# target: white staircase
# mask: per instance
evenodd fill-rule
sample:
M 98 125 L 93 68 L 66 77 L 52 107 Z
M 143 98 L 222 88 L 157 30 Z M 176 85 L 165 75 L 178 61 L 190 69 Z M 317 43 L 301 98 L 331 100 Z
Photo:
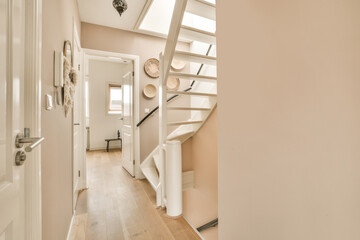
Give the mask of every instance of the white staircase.
M 166 171 L 166 142 L 176 140 L 182 143 L 196 134 L 207 119 L 216 105 L 217 101 L 216 85 L 217 77 L 204 74 L 200 71 L 196 74 L 170 71 L 171 61 L 176 59 L 192 63 L 202 64 L 200 69 L 204 66 L 216 66 L 216 58 L 209 53 L 211 48 L 214 49 L 216 44 L 216 34 L 190 26 L 186 26 L 182 24 L 185 12 L 209 19 L 214 20 L 216 15 L 215 5 L 203 0 L 176 0 L 174 11 L 167 41 L 164 53 L 160 53 L 160 75 L 159 98 L 159 144 L 147 158 L 142 162 L 141 167 L 142 171 L 156 193 L 158 207 L 166 207 Z M 176 51 L 176 45 L 179 39 L 183 39 L 200 42 L 209 46 L 209 51 L 202 54 L 192 52 Z M 166 89 L 166 81 L 168 77 L 178 78 L 182 81 L 195 81 L 188 90 L 171 91 Z M 180 99 L 184 94 L 195 99 L 190 106 L 172 106 L 172 101 L 167 102 L 167 98 L 178 94 Z M 167 112 L 179 111 L 188 112 L 191 117 L 187 121 L 182 120 L 169 122 L 167 120 Z M 169 126 L 177 128 L 169 134 L 168 129 Z M 211 91 L 203 91 L 209 89 Z

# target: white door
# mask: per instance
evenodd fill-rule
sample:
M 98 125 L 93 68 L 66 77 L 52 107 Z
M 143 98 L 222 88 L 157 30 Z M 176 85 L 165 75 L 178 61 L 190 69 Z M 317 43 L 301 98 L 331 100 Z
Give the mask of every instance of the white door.
M 75 210 L 79 190 L 82 188 L 80 182 L 82 171 L 82 165 L 85 160 L 85 153 L 86 149 L 84 143 L 83 137 L 84 137 L 85 128 L 83 120 L 84 112 L 85 110 L 83 106 L 83 92 L 84 90 L 83 85 L 82 76 L 80 72 L 81 68 L 81 51 L 82 51 L 76 29 L 74 30 L 73 51 L 73 67 L 77 72 L 77 81 L 75 87 L 74 103 L 73 112 L 73 209 Z
M 19 166 L 15 166 L 15 157 L 17 152 L 25 148 L 19 149 L 15 147 L 15 138 L 18 133 L 23 132 L 24 124 L 24 42 L 23 38 L 25 9 L 23 0 L 0 0 L 0 240 L 25 240 L 25 198 L 24 200 L 25 189 L 24 173 L 26 164 Z
M 122 164 L 125 169 L 134 177 L 134 136 L 133 106 L 133 72 L 130 72 L 123 76 L 122 87 L 122 94 L 123 98 L 122 105 L 123 122 L 122 129 Z

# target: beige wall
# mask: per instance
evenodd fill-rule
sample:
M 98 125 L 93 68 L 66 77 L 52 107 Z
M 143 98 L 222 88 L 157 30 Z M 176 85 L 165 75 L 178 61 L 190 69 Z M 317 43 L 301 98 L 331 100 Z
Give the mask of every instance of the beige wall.
M 42 145 L 42 178 L 43 230 L 43 240 L 65 240 L 70 224 L 72 213 L 72 117 L 65 118 L 64 109 L 58 106 L 53 111 L 45 111 L 43 105 L 42 118 L 42 131 L 43 135 L 46 139 Z M 42 90 L 43 94 L 54 94 L 53 81 L 53 50 L 62 51 L 65 39 L 72 42 L 73 34 L 73 25 L 74 17 L 77 24 L 78 31 L 80 31 L 80 23 L 78 15 L 78 8 L 75 0 L 47 0 L 43 2 L 43 33 L 42 46 Z
M 183 214 L 195 227 L 199 227 L 217 218 L 218 216 L 218 162 L 217 129 L 217 108 L 215 108 L 204 125 L 201 128 L 195 135 L 182 145 L 183 161 L 183 171 L 195 170 L 195 188 L 183 192 Z M 217 240 L 217 228 L 212 228 L 201 233 L 206 240 Z
M 217 15 L 219 99 L 218 103 L 219 149 L 219 239 L 274 240 L 355 240 L 360 239 L 360 106 L 360 13 L 360 2 L 353 0 L 296 0 L 290 1 L 245 0 L 241 1 L 217 1 Z M 229 27 L 236 22 L 236 28 Z
M 158 58 L 161 51 L 164 51 L 166 40 L 161 38 L 141 34 L 87 23 L 82 23 L 82 47 L 84 48 L 135 55 L 140 57 L 140 111 L 140 120 L 147 115 L 144 113 L 145 107 L 151 110 L 158 105 L 158 98 L 148 99 L 142 94 L 143 88 L 146 84 L 151 83 L 158 86 L 158 79 L 153 79 L 147 76 L 143 69 L 145 61 L 151 58 Z M 158 144 L 158 112 L 154 116 L 149 118 L 141 127 L 140 145 L 141 149 L 140 157 L 142 161 L 151 153 Z M 183 97 L 171 104 L 186 106 L 190 104 L 190 99 L 187 97 Z M 178 113 L 170 115 L 168 119 L 180 119 L 187 120 L 189 114 Z M 189 50 L 190 46 L 184 43 L 178 45 L 178 49 L 185 50 Z M 189 83 L 183 82 L 179 90 L 188 88 Z

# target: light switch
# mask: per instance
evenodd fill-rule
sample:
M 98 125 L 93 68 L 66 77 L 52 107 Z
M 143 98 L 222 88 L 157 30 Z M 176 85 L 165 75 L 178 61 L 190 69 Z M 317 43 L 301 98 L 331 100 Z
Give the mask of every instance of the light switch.
M 45 105 L 46 110 L 47 110 L 49 111 L 53 109 L 53 99 L 51 95 L 47 94 L 45 96 L 45 101 L 46 107 Z

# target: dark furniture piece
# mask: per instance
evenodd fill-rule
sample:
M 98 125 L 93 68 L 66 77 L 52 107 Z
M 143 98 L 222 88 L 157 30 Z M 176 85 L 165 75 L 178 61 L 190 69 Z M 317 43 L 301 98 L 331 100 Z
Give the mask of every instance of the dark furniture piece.
M 107 146 L 106 151 L 109 152 L 109 143 L 112 141 L 120 141 L 121 145 L 121 150 L 122 148 L 122 139 L 120 135 L 120 131 L 118 129 L 117 136 L 118 134 L 118 138 L 109 139 L 105 139 L 106 143 L 107 141 Z

